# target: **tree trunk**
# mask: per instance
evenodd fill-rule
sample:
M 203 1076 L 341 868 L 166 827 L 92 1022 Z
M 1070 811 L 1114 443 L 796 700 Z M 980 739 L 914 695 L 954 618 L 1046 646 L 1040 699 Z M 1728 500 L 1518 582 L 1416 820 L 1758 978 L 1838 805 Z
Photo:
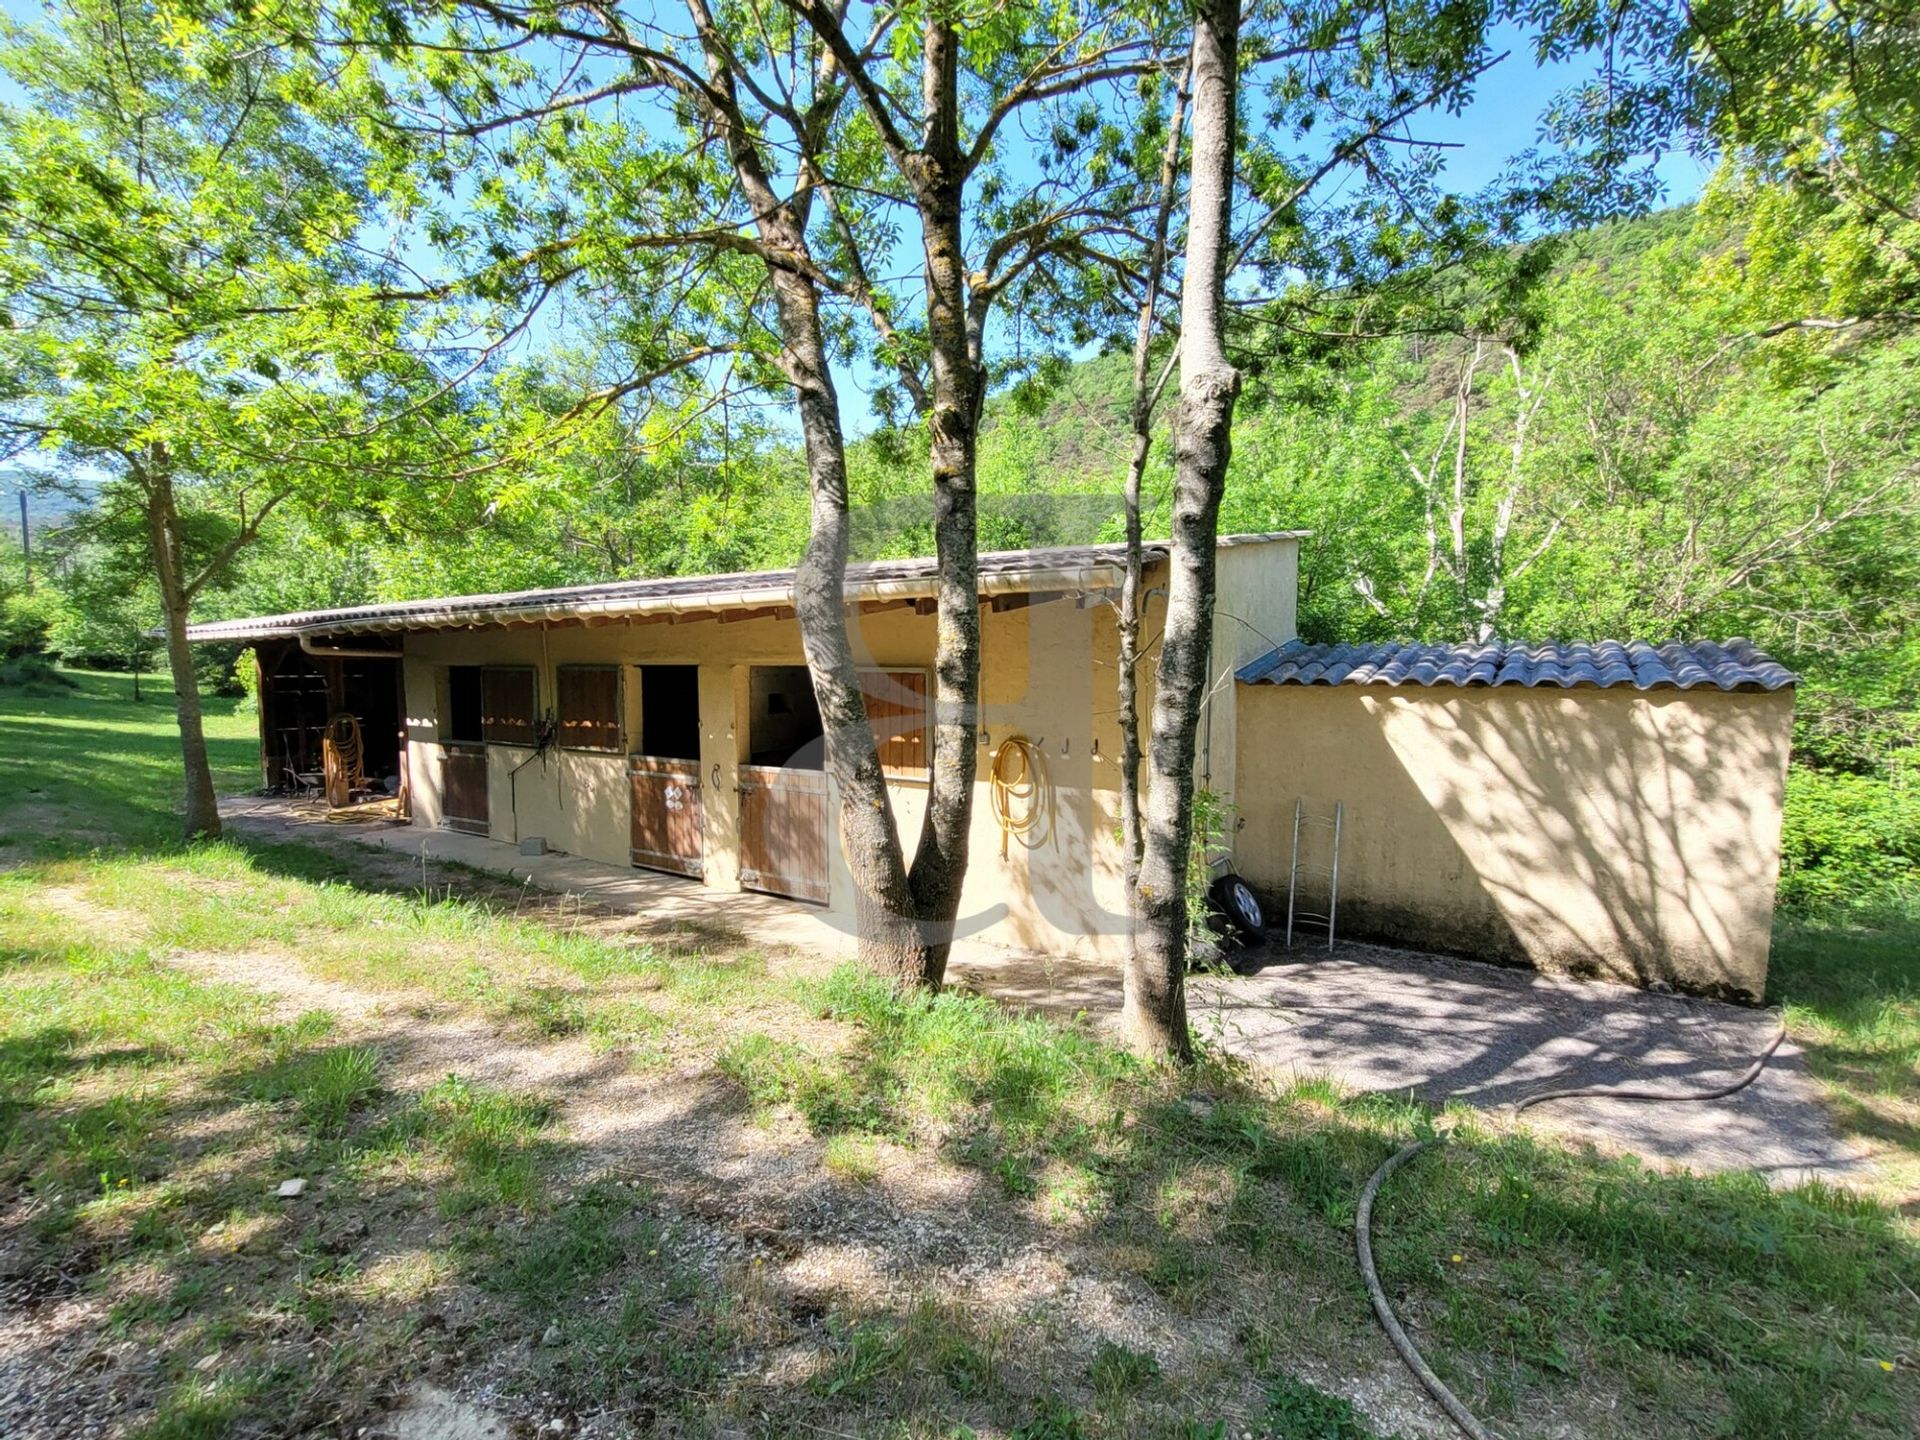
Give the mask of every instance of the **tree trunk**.
M 922 950 L 900 842 L 847 627 L 844 586 L 851 532 L 843 431 L 822 333 L 817 293 L 811 281 L 787 271 L 772 276 L 785 347 L 784 361 L 795 388 L 811 490 L 810 535 L 795 575 L 795 609 L 826 739 L 827 761 L 839 789 L 843 847 L 855 887 L 858 949 L 861 963 L 905 986 L 921 983 Z
M 186 635 L 190 598 L 186 591 L 179 548 L 179 520 L 164 455 L 153 465 L 141 468 L 138 478 L 146 493 L 149 536 L 163 613 L 166 648 L 175 697 L 177 722 L 181 740 L 185 783 L 184 835 L 187 839 L 220 837 L 221 827 L 204 734 L 202 710 L 191 648 Z
M 1176 198 L 1179 156 L 1187 96 L 1184 78 L 1176 92 L 1160 174 L 1160 197 L 1134 346 L 1130 415 L 1133 441 L 1124 489 L 1126 560 L 1118 626 L 1118 695 L 1121 744 L 1119 797 L 1122 835 L 1124 884 L 1130 910 L 1138 881 L 1143 846 L 1139 793 L 1142 758 L 1138 705 L 1139 640 L 1143 622 L 1141 500 L 1142 484 L 1151 449 L 1151 419 L 1162 385 L 1150 386 L 1148 380 L 1159 290 L 1164 273 L 1169 229 Z
M 725 128 L 732 159 L 766 244 L 783 345 L 781 363 L 797 394 L 812 496 L 810 537 L 796 576 L 795 604 L 827 743 L 828 767 L 841 792 L 841 840 L 857 890 L 859 945 L 862 962 L 907 987 L 937 989 L 943 979 L 967 863 L 975 775 L 980 642 L 974 478 L 976 438 L 983 394 L 977 328 L 970 327 L 961 220 L 967 166 L 959 144 L 958 39 L 951 18 L 928 17 L 923 81 L 927 124 L 923 150 L 896 156 L 912 181 L 924 228 L 933 385 L 930 412 L 938 569 L 929 805 L 911 871 L 907 870 L 848 634 L 844 577 L 850 538 L 844 438 L 822 332 L 818 288 L 808 272 L 806 213 L 822 177 L 805 162 L 806 182 L 788 201 L 778 200 L 756 140 L 739 116 L 731 59 L 706 0 L 689 0 L 721 101 L 712 113 Z M 783 265 L 781 254 L 806 263 Z
M 1230 453 L 1230 429 L 1240 377 L 1225 355 L 1223 322 L 1235 140 L 1239 0 L 1202 0 L 1196 12 L 1191 73 L 1193 105 L 1191 212 L 1182 300 L 1181 391 L 1177 426 L 1171 569 L 1167 614 L 1156 675 L 1141 867 L 1134 900 L 1138 918 L 1125 977 L 1123 1025 L 1134 1046 L 1150 1056 L 1183 1061 L 1192 1058 L 1184 989 L 1187 924 L 1185 877 L 1192 840 L 1195 740 L 1206 687 L 1214 602 L 1218 515 Z
M 959 41 L 948 18 L 928 18 L 923 85 L 927 116 L 926 152 L 915 184 L 924 237 L 931 372 L 930 443 L 938 581 L 932 712 L 933 743 L 928 808 L 911 869 L 911 890 L 921 937 L 919 984 L 936 990 L 943 980 L 968 861 L 974 786 L 978 763 L 977 729 L 981 639 L 977 573 L 977 505 L 975 483 L 978 427 L 985 387 L 968 322 L 969 296 L 961 223 L 966 172 L 959 146 L 957 77 Z M 946 16 L 945 7 L 935 7 L 929 17 Z
M 810 275 L 806 234 L 807 190 L 783 201 L 776 194 L 756 139 L 739 114 L 732 61 L 706 0 L 689 0 L 688 7 L 703 40 L 712 81 L 725 100 L 708 113 L 724 130 L 735 172 L 754 211 L 756 228 L 767 249 L 767 269 L 776 304 L 782 348 L 778 363 L 795 391 L 810 489 L 810 532 L 795 577 L 795 610 L 825 738 L 827 769 L 840 793 L 842 846 L 855 887 L 858 954 L 862 964 L 904 986 L 921 984 L 924 956 L 904 859 L 848 630 L 844 588 L 851 533 L 844 433 L 824 338 L 817 284 Z

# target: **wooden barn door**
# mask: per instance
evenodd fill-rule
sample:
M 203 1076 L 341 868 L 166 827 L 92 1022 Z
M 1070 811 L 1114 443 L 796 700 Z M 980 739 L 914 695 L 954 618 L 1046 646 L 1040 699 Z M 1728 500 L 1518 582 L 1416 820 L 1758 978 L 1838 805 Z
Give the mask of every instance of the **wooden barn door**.
M 631 794 L 631 860 L 634 865 L 696 877 L 704 872 L 701 786 L 699 762 L 634 755 L 628 759 Z
M 821 771 L 749 764 L 740 766 L 741 880 L 747 888 L 822 903 L 829 901 L 828 780 Z
M 442 822 L 448 829 L 486 836 L 489 832 L 488 781 L 487 755 L 484 745 L 456 744 L 442 746 Z

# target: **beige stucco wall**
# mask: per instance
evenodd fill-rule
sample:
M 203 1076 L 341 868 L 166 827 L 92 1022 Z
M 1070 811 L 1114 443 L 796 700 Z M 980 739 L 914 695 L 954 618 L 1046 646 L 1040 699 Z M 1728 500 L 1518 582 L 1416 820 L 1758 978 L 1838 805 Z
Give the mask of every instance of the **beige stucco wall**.
M 982 731 L 968 876 L 961 911 L 961 933 L 1044 953 L 1075 954 L 1117 963 L 1125 951 L 1125 926 L 1117 826 L 1117 619 L 1113 605 L 1102 599 L 1045 598 L 1020 608 L 982 608 Z M 452 630 L 408 634 L 403 647 L 415 825 L 440 824 L 439 712 L 447 665 L 522 664 L 536 669 L 540 711 L 553 704 L 555 667 L 568 663 L 699 665 L 706 885 L 738 888 L 737 767 L 746 749 L 751 666 L 803 663 L 797 622 L 764 616 L 756 619 Z M 490 828 L 498 841 L 543 834 L 551 847 L 616 865 L 628 862 L 629 819 L 624 756 L 555 751 L 508 774 L 532 753 L 522 747 L 489 746 Z M 1221 676 L 1210 700 L 1212 754 L 1231 779 L 1235 665 L 1293 634 L 1294 541 L 1223 548 L 1214 663 Z M 1015 735 L 1037 746 L 1047 766 L 1049 821 L 1025 843 L 1015 837 L 1005 855 L 990 800 L 989 773 L 998 746 Z M 928 669 L 934 645 L 934 617 L 899 607 L 857 615 L 852 633 L 862 665 Z M 925 783 L 890 784 L 890 795 L 909 858 L 925 814 Z M 851 924 L 855 901 L 850 873 L 836 844 L 828 912 Z M 627 667 L 622 678 L 630 741 L 636 743 L 640 674 Z M 1165 602 L 1157 596 L 1147 609 L 1147 639 L 1157 637 Z M 1149 569 L 1148 586 L 1165 584 L 1164 566 Z
M 1339 911 L 1340 931 L 1546 969 L 1757 999 L 1765 987 L 1793 694 L 1603 690 L 1260 686 L 1239 688 L 1239 770 L 1260 784 L 1241 787 L 1237 866 L 1284 919 L 1295 799 L 1324 814 L 1343 802 Z
M 1196 778 L 1231 804 L 1237 803 L 1239 745 L 1237 739 L 1238 687 L 1233 679 L 1240 667 L 1295 638 L 1298 544 L 1292 539 L 1224 545 L 1218 553 L 1208 695 L 1196 740 Z

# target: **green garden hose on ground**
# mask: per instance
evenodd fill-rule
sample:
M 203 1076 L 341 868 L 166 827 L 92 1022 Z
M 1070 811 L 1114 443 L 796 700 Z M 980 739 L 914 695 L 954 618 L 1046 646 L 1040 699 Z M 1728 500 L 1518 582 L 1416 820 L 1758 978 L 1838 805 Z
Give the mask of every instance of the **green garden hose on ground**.
M 1371 1176 L 1363 1189 L 1356 1217 L 1355 1236 L 1359 1265 L 1376 1315 L 1399 1356 L 1455 1424 L 1471 1440 L 1497 1440 L 1493 1435 L 1434 1373 L 1400 1323 L 1380 1283 L 1372 1252 L 1371 1223 L 1373 1206 L 1382 1184 L 1395 1172 L 1424 1151 L 1444 1143 L 1444 1137 L 1410 1142 L 1386 1160 Z M 1783 1016 L 1775 1035 L 1743 1074 L 1728 1084 L 1701 1091 L 1686 1093 L 1630 1088 L 1588 1087 L 1541 1091 L 1516 1102 L 1513 1112 L 1516 1116 L 1531 1106 L 1559 1099 L 1586 1097 L 1655 1102 L 1693 1102 L 1724 1098 L 1753 1084 L 1786 1037 L 1786 1026 Z
M 1703 1101 L 1722 1098 L 1743 1089 L 1755 1080 L 1786 1037 L 1786 1024 L 1782 1016 L 1772 1039 L 1742 1075 L 1731 1083 L 1705 1091 L 1682 1093 L 1648 1089 L 1608 1087 L 1587 1087 L 1541 1091 L 1525 1097 L 1513 1105 L 1515 1116 L 1535 1105 L 1561 1099 L 1585 1097 L 1657 1102 L 1661 1101 L 1684 1102 Z

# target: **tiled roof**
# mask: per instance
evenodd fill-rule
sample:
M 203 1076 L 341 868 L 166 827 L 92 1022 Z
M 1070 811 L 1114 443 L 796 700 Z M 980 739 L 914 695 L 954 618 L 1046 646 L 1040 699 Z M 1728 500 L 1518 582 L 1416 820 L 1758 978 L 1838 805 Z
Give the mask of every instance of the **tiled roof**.
M 1640 690 L 1665 689 L 1775 690 L 1796 684 L 1796 677 L 1749 641 L 1736 638 L 1725 643 L 1675 642 L 1656 646 L 1643 641 L 1527 644 L 1498 640 L 1477 644 L 1311 644 L 1294 640 L 1245 665 L 1238 673 L 1239 681 L 1251 684 L 1352 685 L 1630 687 Z
M 200 623 L 188 627 L 192 641 L 248 641 L 304 635 L 359 634 L 574 618 L 732 610 L 792 604 L 795 574 L 791 569 L 702 576 L 655 577 L 509 593 L 445 597 Z M 977 562 L 981 594 L 1020 593 L 1025 590 L 1113 587 L 1119 583 L 1126 547 L 1110 543 L 980 553 Z M 845 587 L 848 600 L 933 595 L 939 571 L 934 557 L 859 562 L 846 566 Z M 1220 536 L 1222 548 L 1301 538 L 1303 531 Z M 1148 564 L 1167 558 L 1168 542 L 1146 542 L 1142 551 Z

